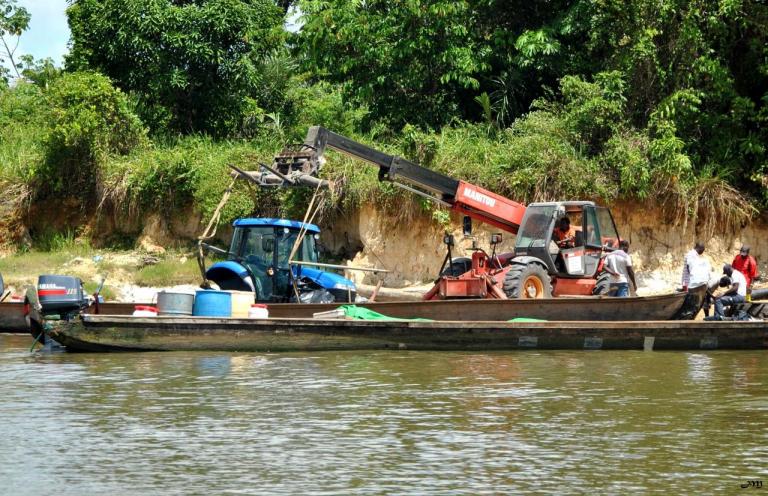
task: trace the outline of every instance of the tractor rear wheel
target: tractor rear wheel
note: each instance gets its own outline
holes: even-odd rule
[[[541,266],[535,263],[525,265],[515,265],[506,273],[503,284],[503,289],[508,298],[513,299],[532,299],[551,298],[552,294],[551,281],[550,277],[546,270]]]
[[[595,286],[592,290],[592,294],[597,296],[602,295],[606,295],[609,293],[610,285],[610,273],[603,271],[598,275]]]

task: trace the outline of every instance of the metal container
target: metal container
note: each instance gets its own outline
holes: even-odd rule
[[[191,316],[193,312],[194,301],[195,297],[194,294],[180,292],[160,291],[157,296],[157,303],[158,315],[163,316]]]

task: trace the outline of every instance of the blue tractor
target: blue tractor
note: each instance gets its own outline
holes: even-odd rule
[[[227,260],[214,264],[205,271],[206,279],[215,283],[223,290],[253,291],[257,302],[293,302],[314,303],[355,302],[356,288],[353,282],[335,273],[322,270],[312,265],[318,263],[318,241],[320,230],[316,225],[289,220],[272,218],[242,218],[233,222],[234,231],[229,251],[204,244],[206,249],[226,256]],[[289,265],[289,257],[302,228],[306,234]]]

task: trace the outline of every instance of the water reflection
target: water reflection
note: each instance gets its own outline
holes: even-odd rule
[[[768,443],[768,360],[764,353],[713,352],[703,353],[584,352],[458,353],[391,352],[298,354],[191,353],[101,354],[28,354],[28,339],[0,337],[0,485],[9,494],[270,494],[367,494],[400,493],[437,494],[690,492],[709,493],[734,491],[744,478],[768,478],[765,462]]]

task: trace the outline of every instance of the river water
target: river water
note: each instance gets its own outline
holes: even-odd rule
[[[768,354],[761,352],[534,351],[481,353],[392,351],[270,354],[246,353],[186,353],[102,354],[29,353],[31,338],[0,334],[0,494],[16,495],[391,494],[746,494],[755,488],[740,489],[748,481],[763,481],[768,491]]]

